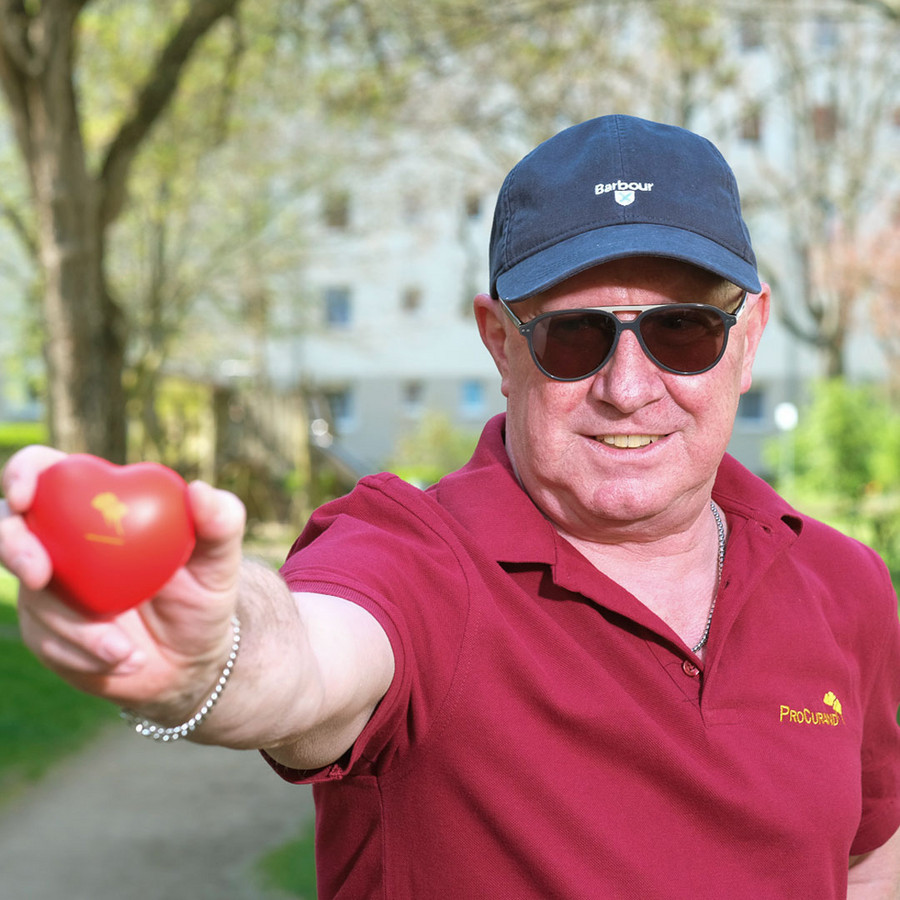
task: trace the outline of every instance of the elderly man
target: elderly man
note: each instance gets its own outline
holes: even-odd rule
[[[390,475],[374,476],[312,517],[279,575],[241,560],[242,510],[234,497],[197,482],[189,490],[199,541],[193,558],[152,601],[111,621],[85,621],[48,592],[50,560],[22,522],[39,470],[59,456],[52,450],[28,450],[9,464],[3,481],[9,508],[0,528],[0,559],[20,577],[22,634],[42,659],[75,685],[126,707],[139,735],[259,748],[286,781],[315,783],[320,896],[332,898],[778,898],[897,897],[900,841],[900,627],[891,580],[875,553],[795,511],[725,453],[739,397],[750,387],[752,362],[768,316],[770,290],[760,283],[732,172],[713,146],[690,131],[612,115],[569,128],[531,152],[507,177],[498,200],[491,243],[491,290],[474,301],[479,331],[501,374],[508,413],[489,422],[470,464],[423,493]]]

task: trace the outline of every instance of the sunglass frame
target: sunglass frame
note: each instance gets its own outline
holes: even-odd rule
[[[596,374],[610,361],[616,350],[621,334],[627,330],[633,333],[646,356],[659,368],[671,374],[689,376],[702,374],[712,369],[720,362],[726,351],[731,328],[735,326],[744,309],[748,292],[744,291],[734,311],[730,313],[716,305],[700,303],[682,303],[623,306],[605,306],[555,310],[542,313],[524,323],[503,299],[499,299],[500,304],[521,335],[526,339],[533,361],[544,375],[554,381],[573,382],[589,378]],[[648,313],[659,310],[674,311],[679,309],[710,311],[721,317],[724,328],[722,346],[714,361],[701,369],[685,371],[666,365],[656,358],[646,345],[640,330],[640,323]],[[601,363],[585,374],[573,377],[563,377],[551,374],[541,363],[534,348],[533,333],[538,324],[549,319],[594,312],[604,313],[613,321],[615,330],[610,348]],[[636,314],[634,319],[623,321],[618,317],[622,314]]]

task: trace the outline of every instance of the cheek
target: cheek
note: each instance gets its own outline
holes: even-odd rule
[[[724,368],[720,366],[706,374],[685,379],[682,384],[671,386],[670,395],[681,408],[689,413],[694,420],[705,430],[716,430],[730,436],[741,392],[742,380],[741,369],[736,366],[728,366]]]
[[[518,460],[523,460],[522,452],[527,451],[527,457],[533,464],[540,460],[543,465],[551,465],[554,460],[565,453],[571,442],[571,428],[577,412],[585,403],[585,389],[582,383],[561,383],[548,380],[530,363],[529,375],[513,382],[513,388],[508,396],[507,411],[507,437],[514,452],[518,449]]]

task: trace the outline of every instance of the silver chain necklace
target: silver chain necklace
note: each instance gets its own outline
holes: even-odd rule
[[[718,539],[717,573],[715,587],[703,634],[700,640],[691,650],[695,654],[705,646],[707,642],[717,598],[723,567],[726,547],[725,528],[717,506],[711,499],[710,508],[716,523]]]

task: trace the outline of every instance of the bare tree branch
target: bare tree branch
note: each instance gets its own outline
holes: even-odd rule
[[[118,216],[124,202],[128,175],[132,163],[143,141],[172,100],[183,69],[191,57],[194,47],[222,17],[232,15],[241,0],[195,0],[163,50],[150,78],[137,95],[133,115],[123,124],[108,150],[100,175],[100,185],[102,192],[100,223],[109,224]]]
[[[218,101],[218,108],[216,118],[216,130],[218,134],[218,141],[223,142],[228,138],[230,114],[237,91],[238,77],[241,62],[248,47],[240,16],[237,12],[232,14],[233,25],[232,29],[231,48],[226,60],[222,81],[222,87]]]
[[[4,220],[16,235],[31,258],[37,262],[39,258],[39,247],[38,240],[33,228],[26,220],[22,213],[21,206],[13,203],[0,194],[0,219]]]
[[[865,6],[874,9],[887,18],[894,21],[900,21],[900,6],[896,3],[891,3],[886,0],[850,0],[850,2],[860,6]]]
[[[0,5],[0,54],[3,58],[2,65],[4,69],[9,68],[10,72],[18,72],[20,76],[33,77],[39,72],[40,61],[35,59],[29,32],[32,19],[27,13],[21,0],[1,0]]]

